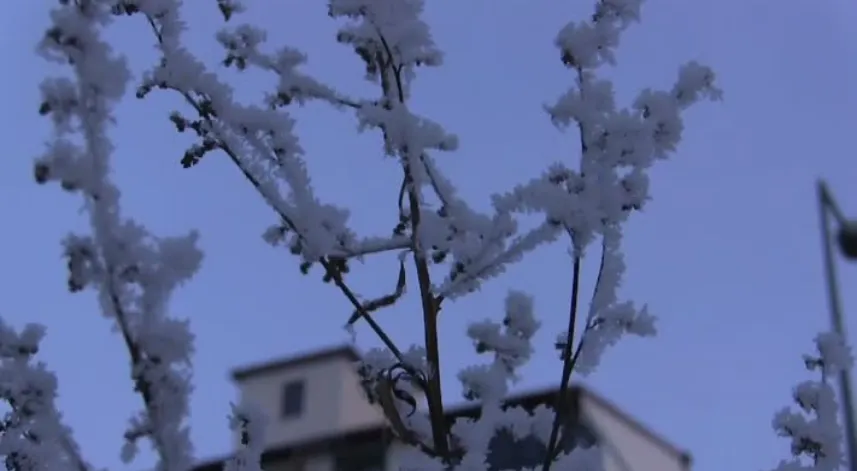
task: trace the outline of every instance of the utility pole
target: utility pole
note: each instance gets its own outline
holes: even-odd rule
[[[834,243],[831,232],[831,222],[835,222],[837,226],[837,233],[836,237],[839,251],[846,260],[857,261],[857,220],[850,220],[845,218],[824,181],[819,181],[817,187],[824,261],[825,279],[827,286],[829,306],[833,331],[845,342],[846,338],[834,256]],[[844,370],[839,373],[840,390],[847,451],[849,459],[848,468],[852,471],[857,471],[857,431],[855,431],[855,422],[850,371]]]

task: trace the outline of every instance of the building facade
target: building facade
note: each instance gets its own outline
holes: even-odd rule
[[[400,468],[398,457],[402,448],[388,428],[383,413],[367,400],[355,366],[360,357],[352,347],[342,346],[238,369],[231,373],[241,399],[257,405],[267,412],[269,420],[263,466],[266,471],[394,471]],[[598,445],[604,454],[606,471],[690,471],[690,456],[659,437],[599,396],[579,386],[574,386],[567,391],[570,422],[564,425],[565,449]],[[545,454],[544,445],[535,439],[518,441],[508,434],[499,433],[492,443],[488,458],[490,471],[540,465]],[[557,390],[542,390],[509,398],[509,404],[530,409],[542,404],[554,405]],[[447,410],[450,419],[478,416],[478,407],[464,405]],[[201,463],[194,471],[221,471],[222,458]]]

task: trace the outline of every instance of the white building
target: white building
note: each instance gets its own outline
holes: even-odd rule
[[[390,471],[398,469],[396,456],[400,446],[385,425],[384,414],[367,400],[355,367],[358,355],[351,347],[343,346],[237,369],[232,375],[241,397],[264,408],[269,414],[267,453],[262,457],[265,471]],[[690,456],[662,439],[597,395],[579,386],[574,386],[567,392],[574,418],[572,439],[580,445],[597,442],[605,454],[608,471],[689,471]],[[511,436],[501,437],[492,449],[498,464],[535,466],[541,462],[545,447],[535,440],[514,443]],[[510,398],[510,403],[527,408],[555,402],[555,390],[543,390]],[[479,409],[465,404],[451,409],[448,413],[451,417],[473,416]],[[219,459],[200,464],[194,471],[221,471],[223,462]]]

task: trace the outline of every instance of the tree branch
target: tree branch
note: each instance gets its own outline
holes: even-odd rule
[[[571,374],[578,354],[572,355],[575,328],[577,319],[579,286],[581,265],[581,255],[576,252],[574,256],[571,294],[569,306],[568,329],[567,339],[564,346],[562,375],[554,409],[554,419],[549,440],[547,444],[547,451],[542,469],[548,471],[553,460],[557,445],[557,437],[561,423],[565,420],[567,399],[566,395]]]
[[[406,286],[406,272],[404,266],[404,257],[400,261],[400,267],[395,287],[393,292],[371,300],[362,305],[367,314],[374,312],[383,308],[391,306],[397,302],[404,293]],[[355,310],[352,315],[347,321],[346,326],[350,326],[357,322],[361,317],[360,312]]]
[[[419,190],[416,186],[407,158],[403,158],[403,169],[410,214],[413,259],[417,274],[423,317],[424,336],[427,360],[429,367],[426,396],[432,428],[433,447],[440,456],[449,459],[449,449],[447,424],[444,416],[437,325],[437,316],[439,309],[439,303],[432,291],[432,284],[426,254],[419,241],[420,213]],[[392,71],[395,84],[395,97],[400,103],[405,104],[404,88],[401,77],[401,64],[395,64],[395,57],[386,39],[380,30],[375,28],[388,58],[380,65],[384,97],[389,99],[391,93],[390,84],[386,78],[388,73]],[[413,148],[398,149],[405,153],[413,152]]]

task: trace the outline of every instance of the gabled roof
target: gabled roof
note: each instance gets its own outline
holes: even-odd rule
[[[673,444],[656,433],[649,428],[626,413],[602,396],[579,384],[572,384],[567,390],[570,410],[577,411],[581,397],[585,396],[635,431],[648,439],[668,453],[673,455],[682,460],[689,462],[691,458],[689,453]],[[542,404],[553,408],[559,388],[544,388],[538,390],[514,395],[508,398],[506,402],[508,406],[517,406],[529,411]],[[457,406],[451,407],[446,410],[447,415],[452,418],[467,417],[478,417],[480,410],[479,405],[464,404]],[[576,412],[571,415],[576,416]]]
[[[294,367],[331,359],[339,357],[352,361],[358,361],[360,357],[356,350],[350,346],[346,345],[330,347],[306,353],[284,357],[231,370],[231,376],[234,381],[241,381],[255,375],[263,374]]]
[[[573,385],[571,388],[571,393],[576,395],[578,400],[584,396],[599,406],[613,416],[641,435],[647,438],[653,443],[668,453],[674,455],[678,459],[684,463],[685,469],[689,469],[692,462],[692,457],[689,452],[677,446],[652,430],[641,422],[624,412],[617,406],[602,396],[580,385]]]

